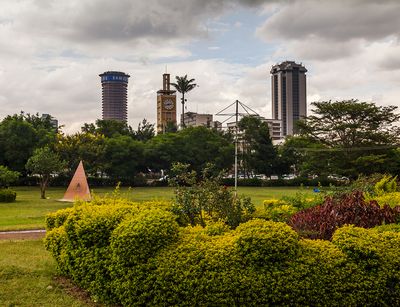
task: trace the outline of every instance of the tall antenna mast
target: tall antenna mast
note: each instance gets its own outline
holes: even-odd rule
[[[236,101],[217,113],[216,112],[216,116],[228,116],[228,118],[222,122],[222,124],[226,122],[232,118],[235,117],[235,133],[234,142],[235,144],[234,169],[235,175],[234,173],[235,185],[235,198],[237,195],[237,190],[238,168],[238,143],[239,127],[238,129],[239,116],[259,116],[259,114],[249,107],[247,106],[243,103],[238,100],[236,100]],[[233,107],[234,105],[235,111],[234,113],[225,113],[229,108]],[[239,108],[240,106],[243,111],[239,113]]]

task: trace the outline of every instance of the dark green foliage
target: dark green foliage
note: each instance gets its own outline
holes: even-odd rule
[[[365,228],[371,228],[377,225],[395,223],[400,217],[400,206],[392,208],[386,205],[381,208],[376,201],[365,202],[362,191],[356,191],[352,193],[346,194],[337,199],[331,197],[327,197],[323,204],[298,212],[291,217],[289,224],[300,234],[304,237],[314,239],[321,239],[330,240],[336,229],[342,226],[349,224]]]
[[[191,168],[200,174],[202,169],[206,167],[207,163],[211,163],[215,165],[216,169],[221,170],[230,168],[233,162],[234,154],[234,146],[226,136],[205,127],[190,127],[175,133],[170,133],[160,134],[148,141],[145,145],[145,157],[149,164],[147,166],[153,169],[158,170],[162,169],[166,170],[170,169],[172,164],[178,162],[189,164]]]
[[[14,191],[10,189],[0,189],[0,202],[6,203],[13,202],[16,200],[17,193]]]
[[[12,171],[7,168],[7,167],[0,165],[0,188],[4,187],[8,187],[10,184],[16,182],[20,174],[19,172]]]
[[[55,142],[57,131],[52,127],[48,118],[41,119],[38,115],[33,115],[22,113],[5,117],[0,123],[0,164],[8,167],[12,170],[25,174],[25,165],[28,159],[33,153],[34,149],[45,146],[53,146]]]
[[[355,100],[345,100],[343,101],[325,101],[312,103],[314,115],[298,122],[300,137],[294,137],[304,141],[302,145],[291,142],[294,147],[299,145],[296,156],[300,156],[301,166],[301,171],[318,175],[323,174],[338,174],[353,178],[361,173],[368,175],[375,173],[398,172],[399,159],[397,146],[399,142],[399,128],[397,124],[400,118],[400,114],[396,113],[397,106],[378,106],[374,103],[362,102]]]
[[[92,297],[107,303],[128,306],[292,306],[398,306],[400,302],[400,250],[400,236],[398,232],[364,229],[348,226],[338,229],[332,241],[310,240],[301,239],[290,227],[282,223],[254,220],[242,224],[234,230],[228,230],[222,223],[211,224],[204,229],[198,226],[179,229],[171,213],[158,208],[143,209],[140,213],[135,205],[113,205],[112,204],[75,206],[63,224],[48,231],[45,242],[60,267],[61,271],[91,293]],[[59,217],[53,216],[53,220],[63,220],[67,212],[63,211]]]
[[[244,173],[253,172],[259,174],[264,174],[268,176],[274,174],[277,168],[275,167],[277,160],[277,153],[275,148],[272,143],[272,139],[271,139],[268,125],[266,122],[262,122],[259,117],[253,116],[244,116],[238,124],[239,128],[244,133],[241,137],[243,141],[241,145],[242,149],[242,170]]]

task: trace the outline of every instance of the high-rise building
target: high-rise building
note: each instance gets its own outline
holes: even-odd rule
[[[170,89],[170,74],[165,73],[163,76],[163,89],[157,91],[157,132],[161,133],[165,132],[166,128],[169,124],[176,126],[176,111],[177,113],[176,104],[176,91]]]
[[[306,75],[307,69],[302,64],[298,64],[293,61],[285,61],[272,67],[271,72],[271,76],[272,86],[271,90],[272,96],[272,118],[275,120],[282,120],[282,136],[292,135],[296,133],[295,126],[296,121],[307,116],[306,104]]]
[[[101,77],[102,89],[102,120],[117,120],[127,122],[127,93],[128,81],[129,75],[122,72],[114,71],[108,71],[98,75]]]

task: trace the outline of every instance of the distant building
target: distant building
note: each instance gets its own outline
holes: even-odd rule
[[[268,119],[263,118],[265,117],[257,116],[262,122],[266,122],[268,124],[269,132],[270,136],[273,141],[281,140],[283,138],[282,135],[282,120]],[[232,132],[234,131],[235,127],[235,122],[229,122],[231,123],[227,123],[227,128]],[[239,134],[240,136],[243,132],[239,130]]]
[[[177,113],[176,104],[176,91],[170,89],[170,74],[165,73],[163,76],[163,88],[157,92],[157,133],[164,133],[167,126],[170,125],[176,125],[176,111]]]
[[[193,112],[185,112],[184,115],[183,121],[185,126],[188,127],[195,127],[199,126],[212,127],[213,118],[213,114],[201,114]]]
[[[127,93],[128,81],[129,75],[122,72],[114,71],[110,71],[100,74],[102,87],[102,120],[117,120],[127,122]]]
[[[272,139],[273,140],[279,140],[283,138],[282,129],[282,122],[281,120],[273,119],[269,119],[261,118],[262,121],[267,122],[269,128],[269,132]]]
[[[271,90],[272,96],[272,118],[275,120],[282,120],[282,136],[292,135],[296,133],[295,126],[296,121],[307,116],[306,104],[306,75],[307,69],[301,64],[297,64],[293,61],[285,61],[272,67],[271,72],[271,78],[272,86]]]

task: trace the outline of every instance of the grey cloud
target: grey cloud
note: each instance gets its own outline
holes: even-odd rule
[[[201,26],[204,19],[217,16],[232,5],[227,0],[207,0],[203,1],[187,0],[164,1],[158,0],[149,0],[145,1],[139,0],[121,0],[117,1],[101,0],[87,0],[83,1],[71,0],[66,3],[62,1],[49,2],[36,1],[34,5],[27,7],[19,20],[21,29],[46,36],[60,36],[77,42],[98,41],[118,42],[143,38],[166,39],[201,35],[205,35],[205,31]]]
[[[281,40],[290,39],[301,40],[299,39],[318,38],[335,41],[346,41],[354,39],[376,40],[385,38],[389,36],[399,36],[400,32],[400,19],[397,14],[400,10],[400,1],[367,1],[355,0],[321,1],[311,0],[309,1],[297,1],[289,5],[285,5],[271,17],[257,30],[257,34],[266,40],[277,39]]]
[[[176,0],[172,1],[158,0],[120,0],[116,1],[104,0],[87,0],[83,1],[77,0],[62,1],[36,0],[30,4],[26,3],[25,8],[20,15],[16,16],[20,31],[47,37],[58,37],[76,42],[112,42],[116,43],[146,38],[151,40],[207,37],[206,21],[216,18],[228,10],[234,9],[238,6],[256,7],[266,3],[280,2],[276,0]]]

